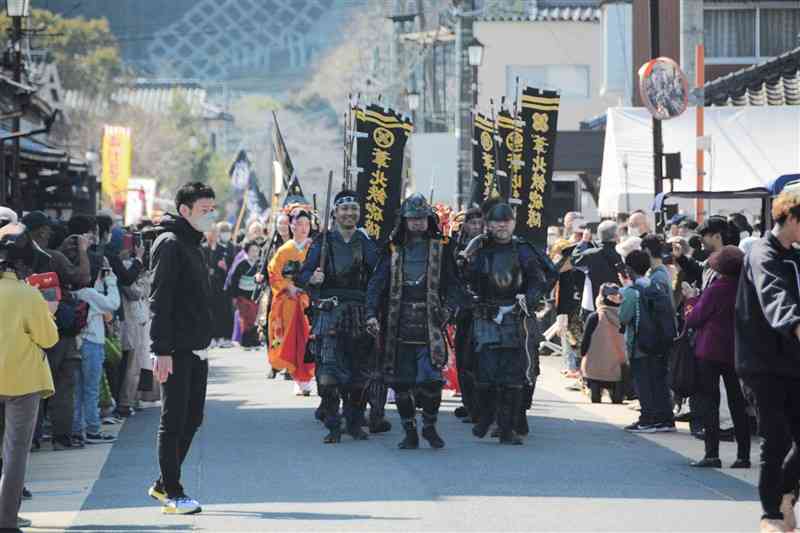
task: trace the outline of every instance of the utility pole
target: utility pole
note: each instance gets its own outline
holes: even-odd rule
[[[460,208],[467,203],[472,181],[472,144],[473,72],[468,59],[468,47],[474,36],[473,28],[474,24],[473,14],[475,7],[475,0],[454,1],[459,11],[457,16],[456,39],[456,64],[458,95],[456,134],[458,146],[458,204]]]
[[[652,118],[653,138],[654,178],[654,193],[657,195],[663,192],[662,182],[663,178],[663,147],[662,126],[661,121],[654,117]],[[659,0],[650,0],[650,18],[651,40],[651,60],[660,56],[660,33]]]

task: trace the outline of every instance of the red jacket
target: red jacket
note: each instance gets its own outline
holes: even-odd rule
[[[690,299],[687,303],[686,325],[690,328],[696,330],[695,345],[695,354],[698,359],[713,361],[733,366],[735,351],[734,338],[735,308],[738,284],[738,279],[719,275],[706,289],[699,298]]]

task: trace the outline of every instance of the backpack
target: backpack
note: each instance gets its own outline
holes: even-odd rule
[[[651,280],[650,286],[644,288],[635,286],[639,296],[639,324],[636,333],[636,347],[646,355],[654,355],[665,356],[669,354],[677,336],[677,329],[675,321],[671,293],[668,287],[660,283]]]
[[[87,325],[89,312],[89,306],[87,302],[80,301],[66,290],[55,315],[55,321],[60,336],[65,337],[77,337]]]

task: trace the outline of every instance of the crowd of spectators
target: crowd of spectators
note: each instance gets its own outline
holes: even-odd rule
[[[710,216],[700,224],[683,214],[676,215],[655,232],[649,215],[640,211],[601,222],[594,233],[578,212],[565,214],[564,227],[549,229],[549,253],[561,272],[551,303],[555,324],[549,331],[561,337],[560,345],[547,338],[541,349],[565,356],[563,375],[569,379],[568,389],[585,392],[595,404],[601,402],[606,389],[613,403],[626,401],[641,414],[625,430],[635,433],[676,432],[676,423],[688,423],[690,434],[705,442],[705,456],[688,464],[698,468],[722,468],[720,441],[736,441],[737,457],[730,468],[750,468],[751,437],[762,437],[759,488],[763,509],[761,531],[793,531],[800,473],[800,273],[800,193],[786,191],[772,202],[773,228],[763,228],[740,213]],[[685,338],[693,357],[688,377],[678,384],[679,341]]]

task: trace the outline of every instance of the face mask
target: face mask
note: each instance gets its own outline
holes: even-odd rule
[[[195,218],[189,219],[191,225],[198,231],[203,233],[210,232],[213,228],[216,221],[216,212],[210,212]]]
[[[226,243],[230,241],[232,234],[227,232],[223,232],[225,233],[220,233],[219,237],[221,242]]]
[[[750,237],[751,236],[749,232],[745,231],[741,231],[743,232],[740,232],[740,240],[743,240]]]
[[[639,228],[637,227],[629,227],[628,230],[628,236],[633,237],[639,237],[641,236],[641,232]]]

